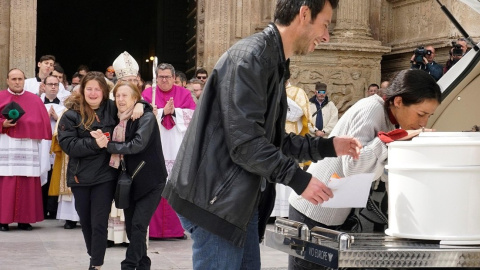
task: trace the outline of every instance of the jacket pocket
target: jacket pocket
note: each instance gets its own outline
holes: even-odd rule
[[[241,168],[240,167],[236,167],[229,178],[221,185],[216,189],[211,200],[209,200],[209,203],[212,205],[219,199],[231,185],[236,178],[236,177],[239,173],[241,170]]]
[[[80,159],[70,159],[69,162],[68,167],[67,182],[74,183],[78,184],[79,182],[77,175],[80,164]]]

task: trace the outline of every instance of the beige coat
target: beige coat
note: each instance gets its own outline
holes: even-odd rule
[[[322,129],[325,133],[324,138],[328,137],[338,121],[338,110],[332,101],[329,101],[327,105],[326,105],[322,108],[323,124],[323,129]],[[313,136],[315,136],[315,126],[317,115],[316,115],[312,117],[312,121],[313,125],[309,128],[309,133]],[[310,102],[310,110],[312,114],[316,112],[317,111],[316,106],[315,104]]]

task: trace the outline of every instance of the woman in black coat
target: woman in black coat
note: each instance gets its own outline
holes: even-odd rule
[[[69,157],[67,176],[67,185],[71,188],[75,198],[75,208],[79,216],[82,227],[82,231],[87,249],[87,253],[91,256],[90,263],[90,269],[99,269],[103,264],[107,243],[108,219],[118,176],[118,171],[108,165],[111,155],[104,149],[100,148],[89,132],[93,130],[102,130],[106,135],[110,136],[118,122],[116,105],[109,98],[109,89],[102,72],[88,72],[81,81],[79,91],[74,93],[66,100],[65,105],[68,110],[64,113],[59,121],[58,130],[58,138],[61,148]],[[131,113],[138,116],[143,114],[143,105],[137,104],[137,113]]]
[[[108,152],[112,154],[110,161],[110,166],[121,170],[120,161],[123,157],[126,164],[126,170],[129,175],[133,175],[134,171],[142,161],[146,162],[142,169],[138,171],[133,180],[131,188],[131,198],[129,207],[124,210],[126,230],[130,243],[126,253],[126,258],[121,264],[121,269],[150,269],[151,262],[146,251],[147,228],[161,198],[161,194],[165,185],[167,174],[164,161],[159,130],[155,114],[148,111],[136,121],[131,121],[130,119],[135,103],[141,100],[141,94],[136,85],[128,82],[118,82],[113,91],[118,112],[119,123],[115,128],[110,142],[101,130],[90,132],[96,139],[98,146],[107,148]]]

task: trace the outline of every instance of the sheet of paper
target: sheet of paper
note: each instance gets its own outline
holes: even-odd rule
[[[365,208],[368,198],[370,189],[373,181],[374,175],[373,173],[366,173],[362,174],[358,174],[350,176],[343,178],[335,179],[333,178],[329,180],[328,186],[332,191],[335,196],[322,204],[323,207],[334,208]]]

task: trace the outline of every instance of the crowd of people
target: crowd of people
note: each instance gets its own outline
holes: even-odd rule
[[[128,246],[125,259],[121,264],[123,269],[149,269],[151,263],[146,252],[148,238],[166,238],[175,237],[184,239],[185,235],[178,218],[165,200],[160,202],[163,189],[180,143],[191,118],[208,73],[202,69],[197,70],[198,76],[184,85],[190,89],[175,85],[175,71],[172,65],[163,63],[158,66],[155,90],[140,78],[138,63],[125,51],[103,72],[89,71],[87,66],[81,65],[68,85],[65,74],[53,55],[41,56],[38,62],[38,72],[34,78],[26,79],[22,70],[11,69],[7,76],[8,89],[1,92],[0,110],[14,106],[9,112],[21,112],[17,118],[12,118],[10,114],[1,115],[2,131],[0,139],[5,147],[0,153],[5,162],[0,165],[0,231],[9,231],[11,223],[17,223],[20,230],[33,230],[32,224],[47,219],[65,220],[64,229],[74,229],[80,223],[90,261],[90,269],[99,269],[103,263],[106,248],[109,243],[122,243]],[[132,202],[127,209],[116,209],[113,200],[120,161],[125,163],[127,173],[132,174],[138,164],[143,161],[146,165],[137,175],[131,189]],[[152,93],[156,93],[156,100],[152,102]]]
[[[33,230],[31,224],[50,218],[65,220],[64,229],[75,229],[79,221],[89,257],[89,269],[101,269],[108,243],[128,243],[125,259],[121,263],[121,269],[150,269],[151,262],[146,251],[149,238],[185,238],[186,230],[193,240],[193,268],[198,269],[260,269],[260,245],[267,221],[272,216],[282,216],[305,223],[308,227],[319,226],[341,230],[351,230],[344,226],[353,209],[324,208],[321,204],[334,196],[327,183],[333,173],[343,177],[366,172],[375,173],[375,180],[381,176],[387,159],[387,144],[392,141],[409,139],[426,130],[427,121],[440,103],[440,91],[430,59],[434,58],[434,49],[429,47],[423,63],[429,73],[414,68],[399,72],[392,81],[369,85],[364,98],[357,102],[339,119],[338,109],[329,97],[327,84],[318,80],[313,97],[308,97],[304,90],[289,83],[289,58],[312,52],[319,43],[329,41],[328,26],[339,0],[309,1],[278,0],[273,23],[262,31],[235,44],[222,56],[209,75],[205,69],[198,69],[191,80],[167,62],[156,66],[156,78],[152,83],[141,78],[136,60],[127,52],[120,54],[104,72],[89,71],[87,66],[80,66],[69,84],[63,70],[52,55],[40,56],[36,77],[26,79],[23,71],[13,68],[7,75],[8,90],[0,91],[1,128],[0,171],[0,231],[9,231],[11,223],[18,223],[18,230]],[[135,176],[130,192],[130,205],[124,209],[116,209],[113,199],[121,169]],[[288,269],[310,269],[315,266],[291,256]]]
[[[462,38],[458,38],[457,41],[452,42],[452,46],[449,51],[449,57],[447,61],[444,66],[443,66],[435,61],[436,51],[434,47],[430,45],[424,47],[420,47],[415,50],[413,55],[410,60],[411,65],[411,69],[419,69],[424,71],[429,74],[437,81],[453,66],[468,52],[468,48],[466,39]]]

